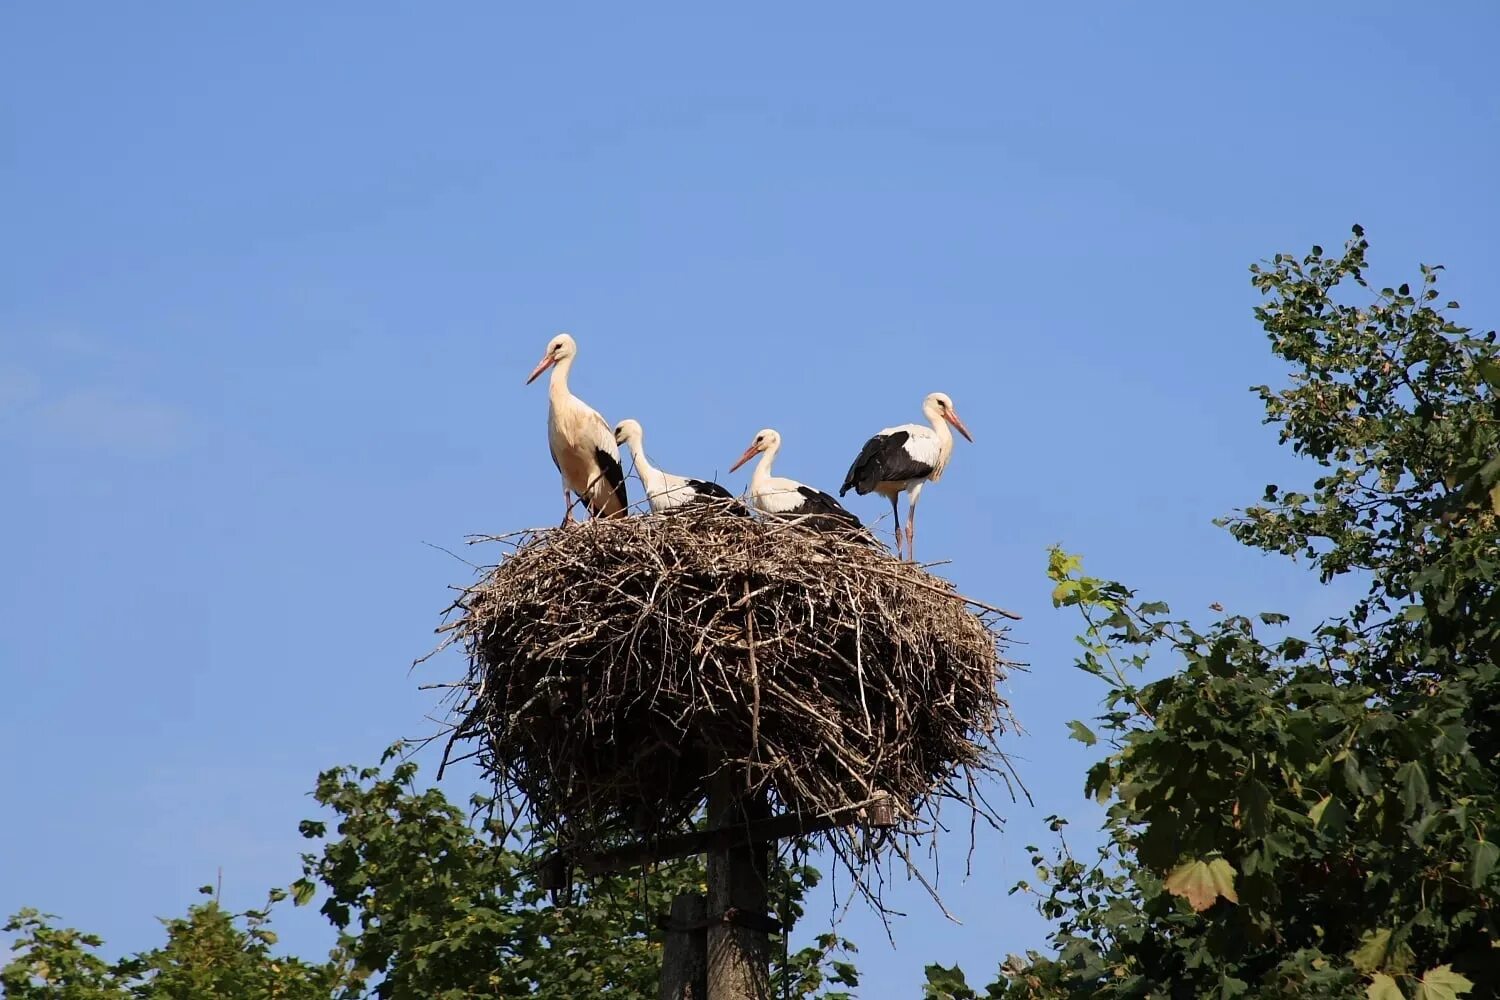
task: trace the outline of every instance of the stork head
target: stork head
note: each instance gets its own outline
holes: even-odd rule
[[[924,400],[923,411],[930,421],[941,419],[953,426],[966,440],[973,442],[971,434],[959,417],[950,397],[941,392],[935,392],[928,395]]]
[[[634,419],[624,419],[614,429],[614,437],[617,445],[640,444],[643,439],[643,430],[640,423]]]
[[[758,432],[747,449],[730,469],[731,473],[750,461],[755,455],[778,449],[781,442],[781,436],[773,429],[767,428]]]
[[[576,355],[576,342],[568,333],[559,333],[549,342],[541,360],[526,380],[528,385],[532,382],[551,366]]]

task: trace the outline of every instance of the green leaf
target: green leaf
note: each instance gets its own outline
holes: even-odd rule
[[[1243,996],[1248,993],[1249,985],[1246,981],[1221,972],[1217,997],[1221,1000],[1233,1000],[1233,998]]]
[[[1200,912],[1208,909],[1221,897],[1231,902],[1238,902],[1235,886],[1235,870],[1226,860],[1219,858],[1209,862],[1199,860],[1185,862],[1176,867],[1166,878],[1163,883],[1168,892],[1184,898],[1195,911]]]
[[[316,893],[316,884],[304,877],[293,882],[291,886],[293,902],[297,906],[304,906],[313,899]]]
[[[1348,822],[1349,812],[1340,799],[1330,794],[1325,796],[1309,810],[1308,814],[1316,829],[1331,833],[1336,833],[1344,829]]]
[[[1326,810],[1333,798],[1332,795],[1325,795],[1309,810],[1308,815],[1315,826],[1319,825]]]
[[[1445,964],[1429,970],[1424,974],[1415,994],[1416,1000],[1456,1000],[1461,995],[1469,993],[1474,988],[1474,983],[1462,974],[1454,972],[1450,965]]]
[[[1481,887],[1500,861],[1500,846],[1493,842],[1481,840],[1469,844],[1470,861],[1468,870],[1471,887],[1477,890]]]
[[[1391,928],[1381,928],[1376,930],[1365,932],[1361,937],[1361,946],[1350,955],[1351,962],[1362,972],[1369,973],[1376,971],[1384,965],[1389,948],[1392,932]]]
[[[1421,764],[1416,761],[1408,761],[1397,769],[1395,776],[1399,786],[1406,818],[1410,818],[1421,811],[1425,811],[1431,800],[1427,780]]]
[[[1077,740],[1087,746],[1092,746],[1097,743],[1097,739],[1094,733],[1080,721],[1075,720],[1068,723],[1068,727],[1071,732],[1071,738]]]
[[[1085,794],[1093,797],[1094,801],[1101,805],[1107,805],[1114,792],[1113,770],[1108,759],[1098,762],[1090,768],[1086,775]]]
[[[1428,836],[1444,817],[1441,813],[1430,813],[1411,825],[1408,830],[1409,837],[1416,846],[1422,846]]]
[[[1388,975],[1381,973],[1375,973],[1366,992],[1367,1000],[1406,1000],[1396,981]]]
[[[929,1000],[967,1000],[975,996],[960,968],[956,965],[950,968],[934,963],[925,967],[926,979],[923,996]]]
[[[1343,771],[1345,780],[1350,790],[1365,795],[1373,795],[1374,787],[1369,778],[1361,766],[1358,756],[1352,751],[1344,751],[1343,756]]]

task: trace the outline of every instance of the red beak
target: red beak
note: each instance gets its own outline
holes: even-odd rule
[[[756,445],[752,444],[728,471],[733,472],[737,470],[746,463],[758,453],[758,449]]]
[[[542,359],[526,380],[526,384],[529,384],[536,380],[542,373],[554,364],[556,360],[553,356],[549,354]]]
[[[945,415],[946,420],[968,441],[973,442],[972,436],[966,427],[956,413],[950,409]]]

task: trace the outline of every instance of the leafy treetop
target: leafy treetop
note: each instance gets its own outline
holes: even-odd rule
[[[1086,576],[1077,558],[1053,551],[1054,601],[1083,615],[1079,667],[1106,684],[1105,710],[1092,727],[1073,722],[1073,736],[1093,745],[1099,728],[1110,752],[1089,771],[1084,791],[1107,805],[1104,846],[1092,858],[1075,858],[1063,838],[1053,851],[1032,850],[1037,879],[1019,884],[1055,923],[1054,954],[1009,958],[985,994],[992,997],[1307,997],[1434,1000],[1500,994],[1500,797],[1500,607],[1496,584],[1500,577],[1500,363],[1492,333],[1480,337],[1450,320],[1457,303],[1438,304],[1438,267],[1423,267],[1418,283],[1373,292],[1366,283],[1366,240],[1358,228],[1341,254],[1280,255],[1252,272],[1267,301],[1257,310],[1274,352],[1291,366],[1288,386],[1257,389],[1284,442],[1322,466],[1310,488],[1267,487],[1263,501],[1226,522],[1236,538],[1253,546],[1312,561],[1324,579],[1360,572],[1370,589],[1351,609],[1301,636],[1286,635],[1280,614],[1228,615],[1199,628],[1119,584]],[[958,969],[931,968],[928,989],[933,997],[976,997]],[[1176,672],[1150,684],[1131,680],[1153,653],[1172,658]]]

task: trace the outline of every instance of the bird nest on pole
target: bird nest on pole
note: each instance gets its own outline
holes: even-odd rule
[[[765,799],[778,816],[755,834],[760,840],[823,834],[856,876],[885,847],[937,830],[940,803],[955,798],[992,823],[1000,821],[977,788],[983,772],[1011,775],[995,743],[1009,712],[996,687],[1002,676],[1005,611],[963,597],[921,567],[899,561],[865,535],[819,532],[791,523],[736,516],[732,508],[704,504],[678,513],[602,520],[494,539],[509,549],[497,565],[462,593],[439,630],[468,653],[468,676],[453,688],[453,724],[443,762],[475,756],[503,794],[517,797],[533,823],[585,872],[612,870],[703,850],[691,831],[716,780]]]

